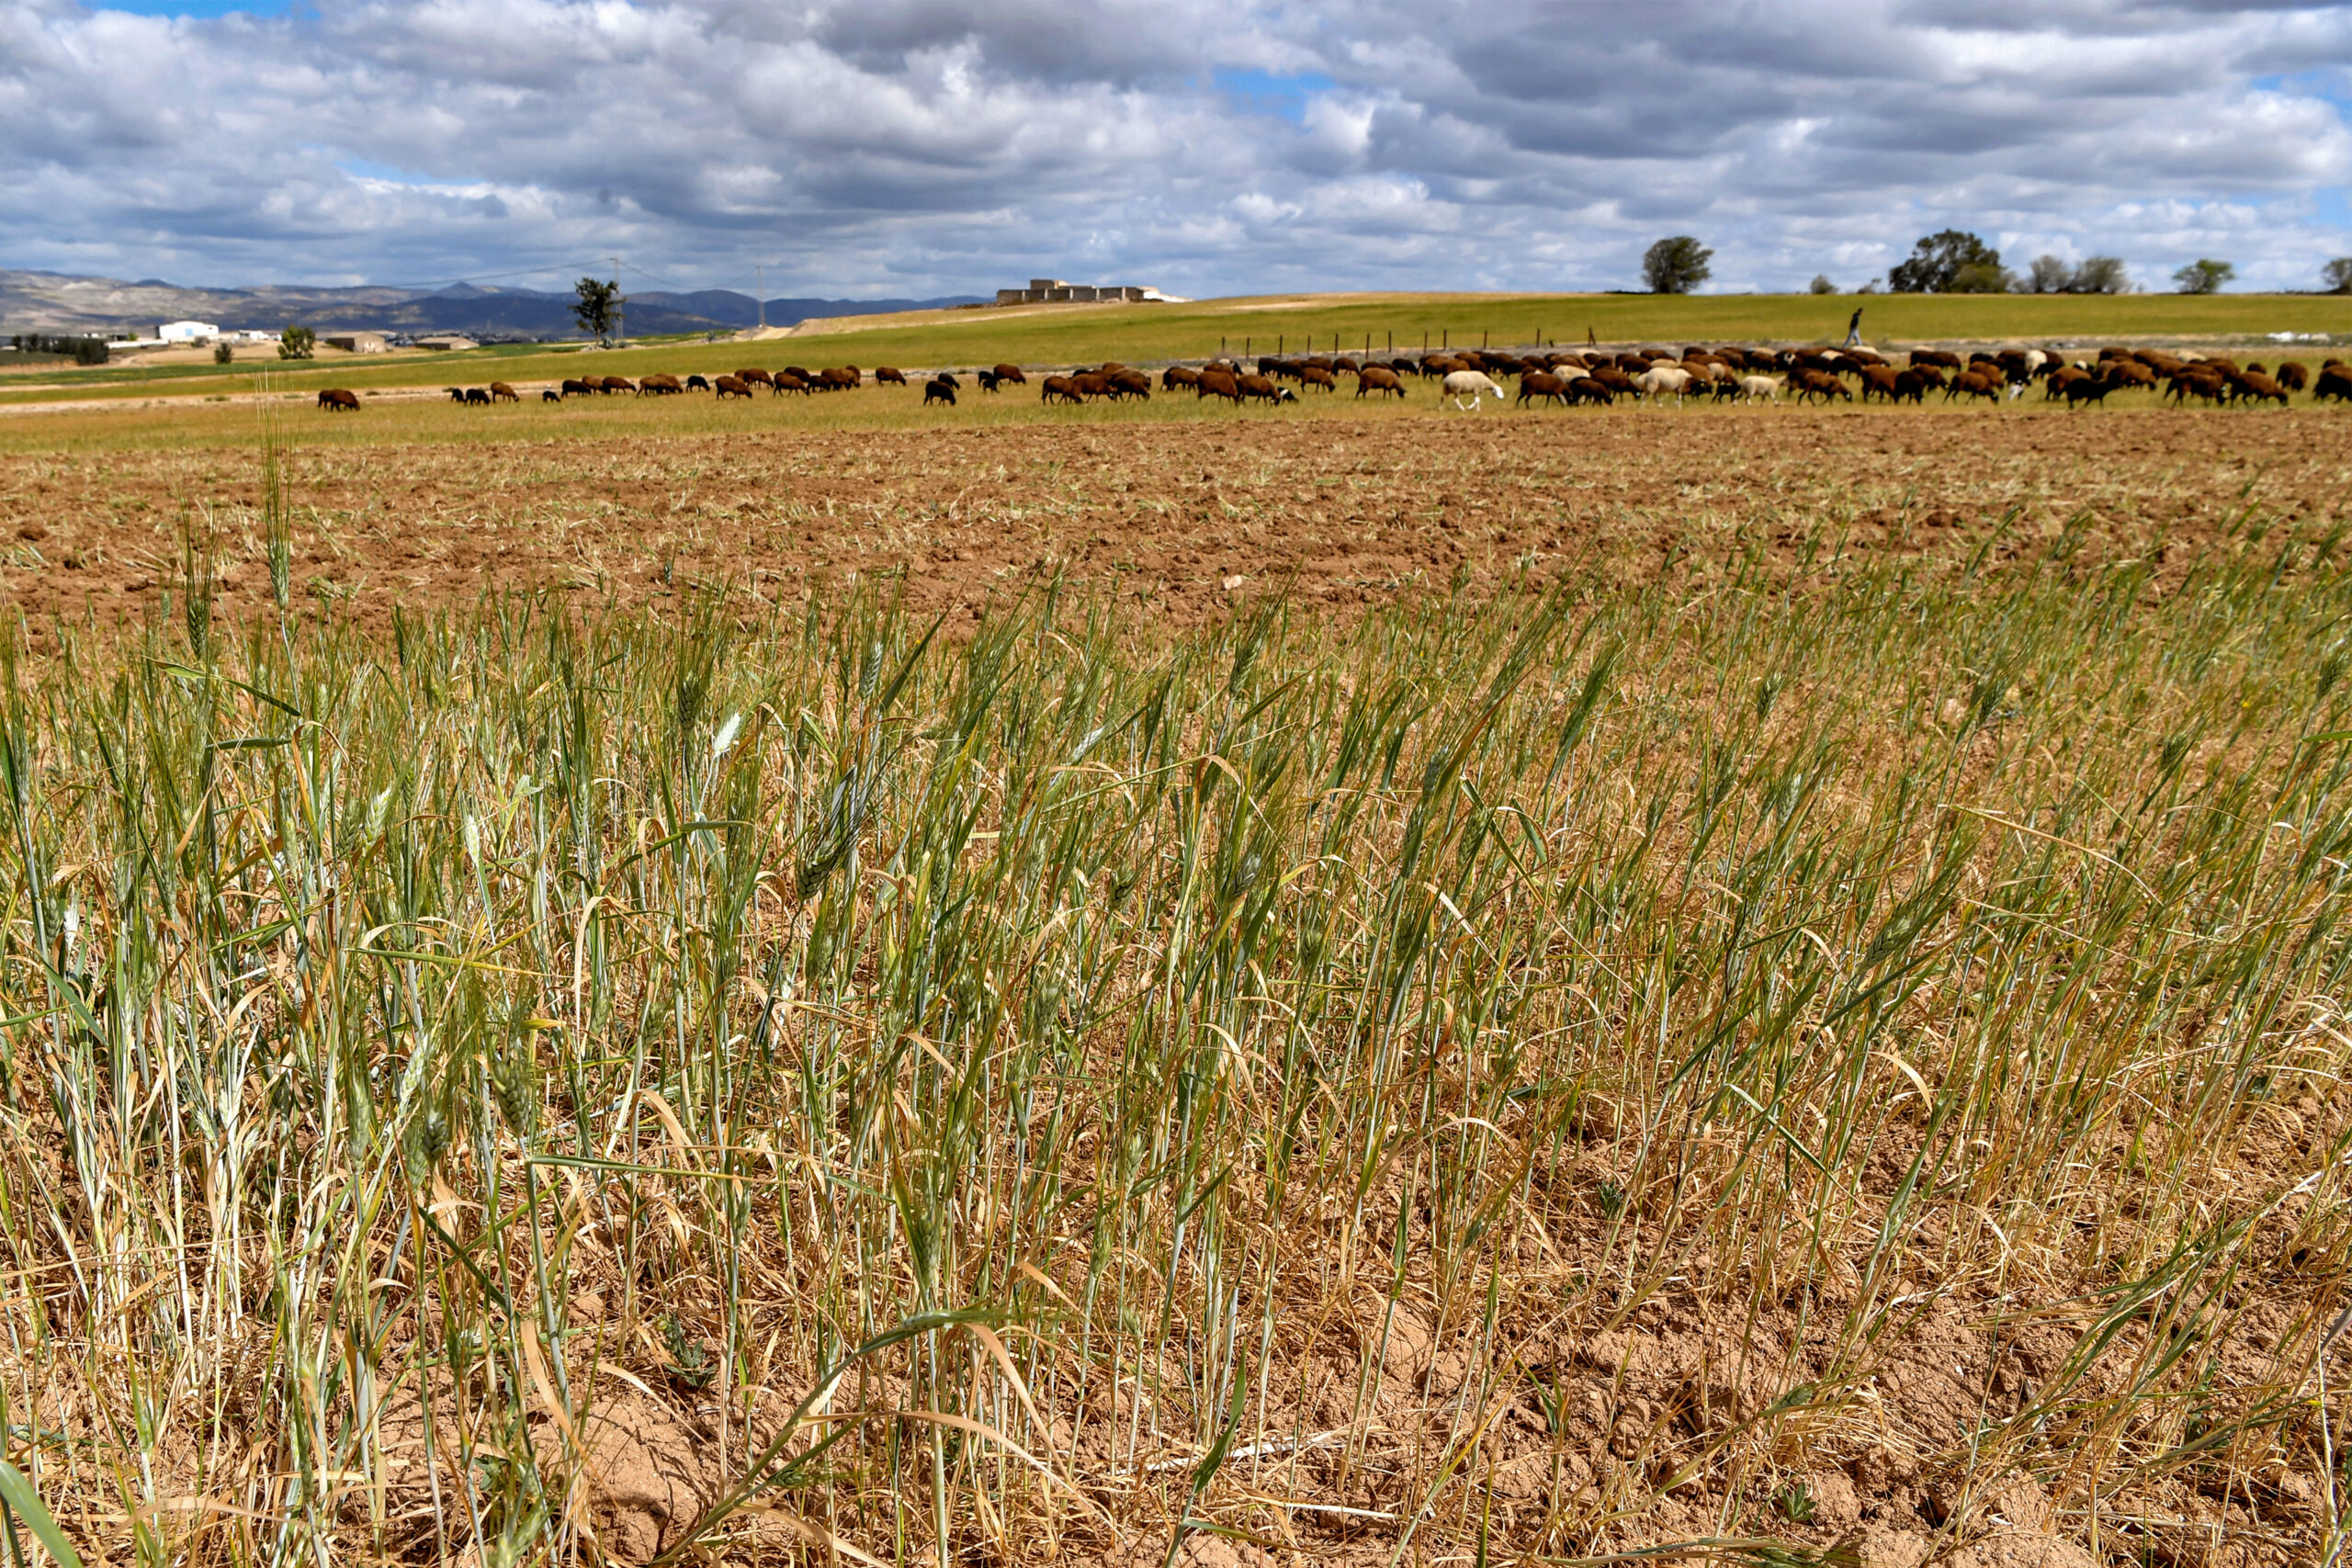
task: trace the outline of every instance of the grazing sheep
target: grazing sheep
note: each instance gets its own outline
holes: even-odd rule
[[[1170,366],[1164,370],[1161,381],[1162,390],[1172,391],[1181,388],[1197,386],[1199,373],[1185,367]]]
[[[1924,394],[1931,384],[1929,378],[1936,374],[1933,367],[1906,368],[1895,374],[1893,402],[1909,401],[1915,405],[1923,405]]]
[[[352,390],[341,389],[327,389],[317,392],[318,408],[327,412],[357,412],[361,407],[358,395]]]
[[[999,390],[1001,379],[993,369],[982,369],[976,372],[976,377],[981,391],[993,394]]]
[[[683,386],[674,376],[664,373],[647,376],[640,379],[638,389],[639,397],[650,393],[657,396],[683,394]]]
[[[1459,369],[1446,373],[1441,383],[1441,396],[1452,400],[1457,409],[1468,408],[1475,410],[1482,407],[1484,399],[1491,394],[1498,402],[1505,397],[1502,389],[1480,370]],[[1466,405],[1462,401],[1465,398],[1471,400]]]
[[[1272,378],[1261,374],[1245,374],[1238,378],[1237,384],[1239,395],[1236,400],[1258,400],[1278,404],[1288,397],[1286,391],[1277,387]]]
[[[1026,385],[1026,378],[1020,367],[1010,363],[1001,363],[993,367],[993,373],[998,382]]]
[[[560,404],[563,401],[562,395],[557,390],[553,389],[544,389],[541,393],[542,402]]]
[[[711,383],[702,375],[696,374],[688,376],[684,384],[686,390],[690,392],[696,390],[710,391]]]
[[[923,402],[926,407],[936,401],[943,401],[953,408],[957,402],[956,388],[954,383],[942,376],[927,381],[924,388]],[[881,373],[877,372],[877,382]]]
[[[1238,376],[1230,370],[1219,369],[1204,369],[1200,374],[1195,384],[1196,399],[1216,396],[1228,400],[1238,406],[1242,400]]]
[[[566,378],[561,382],[561,396],[568,397],[573,395],[587,395],[601,392],[601,384],[594,379]]]
[[[1328,393],[1336,390],[1336,377],[1330,369],[1309,366],[1301,368],[1297,376],[1302,387],[1312,387],[1320,389]]]
[[[805,397],[811,394],[812,387],[807,378],[787,369],[775,373],[772,389],[773,395],[781,396],[789,393],[797,393]]]
[[[1406,392],[1401,378],[1394,369],[1382,366],[1366,366],[1358,374],[1359,386],[1356,396],[1361,399],[1373,392],[1379,392],[1385,396],[1393,392],[1399,400],[1405,400]]]
[[[1042,385],[1041,402],[1049,403],[1058,400],[1079,405],[1084,400],[1078,378],[1065,376],[1048,376]]]
[[[1761,374],[1743,376],[1738,382],[1740,400],[1747,402],[1763,401],[1776,402],[1782,382],[1779,378]]]
[[[1130,396],[1148,401],[1151,394],[1150,378],[1147,373],[1130,368],[1122,367],[1107,374],[1104,378],[1110,383],[1110,395],[1115,401]]]
[[[469,388],[465,390],[464,400],[467,405],[489,407],[492,400],[489,392],[483,388]]]
[[[1971,369],[1957,377],[1946,389],[1946,402],[1962,394],[1998,403],[2003,384],[1996,368],[1993,370]]]
[[[766,386],[772,384],[772,374],[763,368],[737,369],[733,374],[735,378],[747,386]]]
[[[1635,385],[1641,394],[1653,401],[1671,395],[1679,401],[1686,395],[1693,380],[1690,372],[1678,367],[1657,366],[1634,378]]]
[[[812,384],[817,390],[827,391],[852,389],[862,385],[862,375],[854,366],[822,368]]]
[[[2070,410],[2077,410],[2085,404],[2095,402],[2103,404],[2104,399],[2116,384],[2086,373],[2081,373],[2064,381],[2060,389]]]
[[[2256,402],[2275,400],[2282,408],[2289,404],[2289,393],[2272,377],[2249,371],[2242,376],[2237,384],[2238,400]]]
[[[2291,392],[2303,390],[2308,384],[2309,374],[2305,366],[2299,361],[2288,360],[2280,363],[2274,374],[2274,378],[2281,387]]]
[[[1896,372],[1883,365],[1863,366],[1860,371],[1860,400],[1866,403],[1875,395],[1883,400],[1892,403],[1896,400]]]
[[[616,376],[601,377],[600,389],[604,394],[612,394],[621,392],[635,392],[634,383],[627,378]]]
[[[457,387],[450,387],[445,389],[450,400],[454,402],[461,404],[466,400],[464,389]]]
[[[1609,405],[1614,402],[1615,393],[1609,386],[1591,376],[1578,376],[1569,381],[1566,389],[1566,400],[1572,404],[1591,404]]]
[[[503,400],[520,403],[519,395],[512,386],[502,381],[493,381],[487,389],[493,402]]]
[[[716,398],[720,400],[731,396],[749,400],[752,395],[750,386],[738,376],[721,375],[716,378],[714,389]]]
[[[895,367],[882,367],[874,371],[876,385],[890,384],[904,386],[908,384],[904,372]]]
[[[2337,400],[2352,400],[2352,372],[2348,372],[2341,365],[2332,362],[2319,372],[2312,389],[2314,401]]]
[[[1567,383],[1562,377],[1546,370],[1530,370],[1522,373],[1516,402],[1523,404],[1537,397],[1555,403],[1566,404]]]
[[[1797,400],[1802,402],[1823,401],[1833,400],[1852,400],[1852,395],[1838,377],[1829,372],[1816,368],[1798,367],[1790,372],[1786,384],[1792,389]]]

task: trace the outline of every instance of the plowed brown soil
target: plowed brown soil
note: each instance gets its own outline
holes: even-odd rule
[[[1170,626],[1221,614],[1233,596],[1287,583],[1304,601],[1341,610],[1387,596],[1521,572],[1630,578],[1760,554],[1782,570],[1837,570],[1842,555],[1938,554],[2002,521],[2020,543],[2081,516],[2114,547],[2162,552],[2211,533],[2249,501],[2285,514],[2333,513],[2352,467],[2352,420],[2334,412],[2064,413],[1620,412],[1603,415],[1310,420],[1072,427],[650,434],[605,443],[572,438],[296,447],[291,463],[298,593],[338,602],[368,624],[503,590],[555,590],[587,604],[643,602],[706,583],[794,601],[824,576],[904,570],[911,603],[930,611],[972,608],[1055,568]],[[61,444],[0,468],[0,597],[32,619],[133,619],[153,613],[181,570],[181,517],[213,517],[224,609],[262,610],[270,590],[255,521],[260,462],[253,446],[107,451]]]

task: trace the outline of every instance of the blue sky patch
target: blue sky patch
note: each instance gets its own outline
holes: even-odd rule
[[[1215,87],[1252,111],[1303,124],[1305,108],[1310,97],[1332,91],[1338,85],[1328,75],[1309,73],[1294,75],[1282,75],[1262,71],[1220,69],[1211,73]]]

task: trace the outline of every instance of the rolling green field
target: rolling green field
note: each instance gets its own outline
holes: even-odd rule
[[[288,369],[288,386],[379,388],[540,381],[583,374],[714,373],[749,365],[972,366],[1005,361],[1051,367],[1113,358],[1138,364],[1303,349],[1408,350],[1447,345],[1600,342],[1838,342],[1855,306],[1863,307],[1865,336],[1880,345],[1919,342],[2250,340],[2276,331],[2352,336],[2352,297],[2313,295],[1951,296],[1389,295],[1268,297],[1170,305],[1039,307],[928,312],[901,317],[846,318],[804,336],[755,343],[670,340],[609,352],[517,344],[447,355],[338,360]],[[224,372],[202,366],[136,369],[118,366],[26,377],[21,386],[0,381],[0,404],[70,398],[219,394],[250,389],[252,367]]]

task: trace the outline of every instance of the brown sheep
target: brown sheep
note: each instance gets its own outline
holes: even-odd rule
[[[1233,372],[1223,370],[1204,370],[1199,374],[1195,387],[1196,398],[1214,396],[1224,398],[1238,405],[1242,400],[1238,379]],[[2326,379],[2323,376],[2323,386]]]
[[[1890,400],[1898,403],[1906,400],[1915,404],[1923,403],[1924,394],[1930,383],[1928,378],[1933,371],[1933,367],[1911,368],[1907,367],[1894,375],[1893,394]]]
[[[2283,407],[2289,403],[2289,393],[2270,375],[2249,372],[2243,374],[2237,384],[2239,400],[2257,402],[2274,400]]]
[[[1896,376],[1893,370],[1883,365],[1863,366],[1860,370],[1860,400],[1866,403],[1874,396],[1891,403],[1896,400]]]
[[[1614,402],[1615,393],[1611,388],[1592,376],[1577,376],[1568,381],[1565,400],[1571,404],[1594,404],[1608,405]]]
[[[1061,376],[1048,376],[1042,385],[1041,402],[1049,403],[1058,400],[1077,404],[1084,401],[1078,378]]]
[[[1946,389],[1946,402],[1961,395],[1998,402],[2002,382],[1996,368],[1993,370],[1971,369],[1955,378]]]
[[[763,368],[737,369],[733,374],[735,378],[747,386],[763,386],[772,385],[772,374]]]
[[[605,376],[600,379],[600,390],[605,394],[623,392],[634,392],[635,389],[634,384],[627,378],[616,376]]]
[[[1240,396],[1238,400],[1258,400],[1279,404],[1283,394],[1270,377],[1257,374],[1246,374],[1238,378],[1237,384]]]
[[[1327,392],[1335,391],[1336,384],[1334,374],[1329,369],[1308,365],[1300,370],[1298,377],[1302,386],[1317,388]]]
[[[1521,374],[1516,400],[1523,405],[1532,398],[1541,398],[1555,403],[1565,403],[1567,383],[1563,378],[1549,371],[1531,370]]]
[[[1614,396],[1630,395],[1634,389],[1634,378],[1619,367],[1611,365],[1594,367],[1589,372],[1589,378],[1596,380]]]
[[[791,375],[798,378],[805,382],[813,384],[816,379],[815,374],[807,368],[797,365],[790,365],[775,374],[780,375]]]
[[[664,395],[682,394],[684,389],[676,377],[666,373],[643,377],[639,383],[638,393],[641,396],[650,393],[658,396]],[[494,397],[497,389],[494,385],[492,390]]]
[[[2280,363],[2274,374],[2275,378],[2281,387],[2291,392],[2298,392],[2306,389],[2309,378],[2306,367],[2299,361],[2288,360]]]
[[[487,388],[492,402],[503,400],[520,403],[519,395],[512,386],[502,381],[494,381]]]
[[[1197,387],[1200,373],[1184,367],[1171,365],[1162,373],[1162,390],[1172,391],[1184,387]]]
[[[813,385],[818,390],[830,391],[854,389],[862,384],[862,378],[854,367],[838,367],[820,369]]]
[[[1356,395],[1360,400],[1369,393],[1376,391],[1385,395],[1392,392],[1400,400],[1406,399],[1406,391],[1401,380],[1396,371],[1385,367],[1369,366],[1359,372],[1359,388]]]
[[[2104,398],[2115,388],[2115,383],[2086,373],[2078,373],[2065,380],[2059,389],[2071,410],[2077,410],[2086,403],[2096,402],[2103,404]]]
[[[723,400],[731,396],[748,399],[752,396],[750,386],[738,376],[721,375],[714,381],[714,390],[717,400]]]
[[[904,386],[909,385],[903,372],[896,367],[882,367],[874,371],[876,385],[890,384]]]
[[[1123,367],[1114,371],[1107,372],[1103,378],[1110,385],[1110,394],[1115,400],[1132,396],[1148,401],[1150,397],[1150,378],[1147,373]]]
[[[568,397],[573,395],[589,395],[601,390],[601,383],[592,379],[566,378],[561,383],[561,396]]]
[[[358,395],[352,390],[341,389],[326,389],[317,394],[318,408],[327,412],[357,412],[361,406]]]
[[[943,377],[928,380],[924,389],[923,403],[927,407],[935,401],[943,401],[953,408],[956,403],[956,387]],[[877,371],[877,382],[881,373]]]
[[[2315,401],[2336,400],[2352,400],[2352,374],[2340,365],[2332,362],[2321,369],[2313,385],[2312,393]]]
[[[797,393],[805,397],[810,395],[812,389],[809,381],[804,377],[787,369],[775,373],[772,388],[773,394],[779,396],[788,393]]]
[[[1026,378],[1020,367],[1008,363],[1001,363],[992,367],[994,376],[1000,383],[1026,384]]]
[[[1915,349],[1908,355],[1910,367],[1931,367],[1944,369],[1958,370],[1962,363],[1958,355],[1948,351]]]

